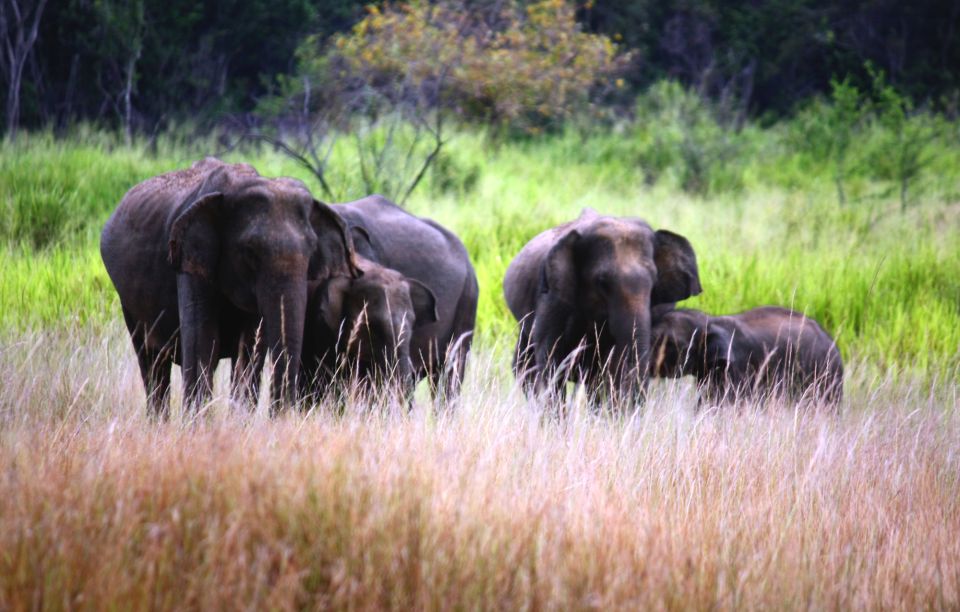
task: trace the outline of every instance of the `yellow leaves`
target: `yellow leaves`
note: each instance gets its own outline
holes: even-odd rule
[[[610,38],[583,32],[576,20],[575,5],[567,0],[539,0],[523,8],[508,3],[494,29],[460,4],[416,2],[400,5],[371,6],[349,36],[334,38],[334,51],[372,82],[393,78],[429,83],[438,81],[443,74],[444,100],[471,118],[491,119],[527,129],[569,116],[575,108],[584,107],[595,84],[610,82],[624,57]],[[615,79],[618,89],[624,86],[623,79]]]

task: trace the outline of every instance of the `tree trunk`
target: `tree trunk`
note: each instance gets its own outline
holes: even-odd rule
[[[132,146],[132,102],[131,100],[136,64],[141,54],[141,50],[139,45],[135,52],[128,60],[125,72],[125,83],[123,96],[124,102],[124,126],[125,142],[127,147]]]
[[[12,66],[8,91],[6,102],[6,127],[5,132],[11,141],[15,141],[16,139],[19,117],[19,104],[20,76],[22,64],[19,66]]]
[[[38,0],[32,15],[27,12],[28,7],[20,4],[20,0],[1,0],[5,3],[9,1],[13,19],[9,21],[5,9],[2,14],[4,24],[7,30],[5,43],[6,67],[8,71],[8,90],[6,102],[6,132],[9,138],[14,139],[19,126],[20,92],[23,71],[37,37],[39,22],[45,7],[47,0]]]

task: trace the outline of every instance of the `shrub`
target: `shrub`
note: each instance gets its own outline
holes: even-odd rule
[[[686,90],[676,82],[664,81],[654,85],[637,100],[635,137],[639,144],[638,160],[651,183],[671,168],[675,173],[680,187],[687,192],[698,194],[740,190],[743,185],[741,155],[742,145],[738,131],[720,124],[711,105],[697,94]]]
[[[794,150],[800,151],[813,160],[821,160],[832,168],[833,179],[836,187],[838,201],[842,205],[846,203],[847,196],[843,185],[849,171],[849,153],[851,145],[862,136],[863,125],[869,110],[859,90],[846,79],[839,81],[835,79],[831,81],[831,101],[828,103],[819,98],[799,113],[788,138],[790,144]]]
[[[339,67],[337,78],[358,79],[367,87],[375,89],[396,81],[407,82],[412,90],[435,89],[434,104],[453,110],[465,120],[486,122],[532,132],[550,127],[584,109],[599,91],[623,85],[614,77],[628,59],[607,36],[584,33],[576,21],[574,6],[565,0],[541,0],[524,6],[517,2],[507,2],[485,10],[467,6],[466,2],[449,1],[436,4],[421,2],[370,8],[367,17],[358,23],[349,34],[334,37],[332,47],[326,50],[310,49],[300,52],[309,61],[302,66]],[[313,58],[325,53],[326,62]]]
[[[871,161],[879,177],[895,181],[898,186],[901,211],[905,211],[908,203],[908,191],[910,183],[916,180],[929,161],[926,145],[936,137],[934,118],[924,113],[916,113],[911,98],[901,94],[886,81],[884,73],[867,65],[873,79],[873,94],[876,100],[875,120],[881,128],[880,132],[882,136],[880,145],[874,149]]]

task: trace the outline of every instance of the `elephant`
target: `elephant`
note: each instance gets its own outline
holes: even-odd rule
[[[359,256],[402,275],[412,291],[410,297],[415,298],[416,286],[421,285],[432,294],[435,307],[434,320],[421,321],[418,317],[409,340],[409,350],[414,382],[429,377],[434,397],[453,400],[459,393],[476,321],[479,292],[477,277],[466,248],[457,236],[434,221],[412,215],[383,196],[373,195],[355,201],[331,206],[344,219],[350,228],[354,245]]]
[[[295,400],[306,314],[308,282],[358,275],[352,239],[344,221],[330,207],[315,200],[305,186],[295,179],[262,177],[250,165],[225,163],[208,157],[186,169],[169,172],[144,181],[129,190],[103,228],[100,245],[102,260],[119,296],[124,318],[134,346],[148,399],[148,411],[166,418],[172,363],[182,366],[185,405],[194,406],[211,392],[213,372],[220,358],[234,358],[237,372],[247,363],[264,357],[244,353],[244,330],[260,328],[275,365],[272,386],[276,404]]]
[[[611,399],[642,400],[646,390],[652,306],[679,301],[702,292],[695,252],[686,238],[666,230],[655,231],[639,218],[606,216],[588,208],[575,220],[543,232],[531,239],[509,264],[503,282],[505,301],[520,325],[513,370],[526,391],[543,391],[551,381],[562,396],[567,380],[584,384],[594,401],[604,393]]]
[[[657,313],[652,328],[653,340],[652,375],[659,377],[695,376],[708,401],[717,404],[731,403],[740,397],[780,396],[797,401],[805,398],[829,405],[838,405],[842,398],[843,365],[840,353],[833,339],[815,320],[793,310],[775,306],[766,306],[727,316],[711,316],[698,310],[680,309]]]
[[[303,350],[303,366],[306,374],[301,377],[305,394],[321,395],[334,379],[346,379],[353,375],[366,383],[381,383],[398,382],[405,396],[411,397],[415,380],[413,361],[410,354],[412,339],[423,327],[438,321],[435,293],[421,282],[358,255],[357,262],[362,274],[359,278],[335,277],[319,282],[310,292]]]

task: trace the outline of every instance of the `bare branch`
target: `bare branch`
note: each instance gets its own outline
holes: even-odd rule
[[[324,175],[323,167],[314,166],[311,161],[295,150],[280,138],[276,138],[260,133],[247,133],[240,138],[244,139],[257,140],[270,144],[295,161],[304,168],[312,173],[318,181],[326,197],[335,200],[337,199],[334,193],[328,184]]]

